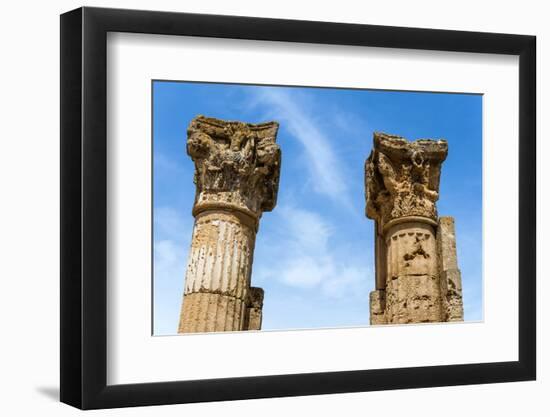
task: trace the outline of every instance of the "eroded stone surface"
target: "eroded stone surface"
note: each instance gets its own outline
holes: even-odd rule
[[[375,325],[380,324],[386,324],[385,309],[386,298],[384,290],[375,290],[370,293],[370,320],[371,324]]]
[[[260,330],[262,322],[262,314],[264,294],[264,289],[257,287],[251,287],[250,289],[248,302],[247,307],[247,320],[244,326],[245,330]]]
[[[240,216],[228,211],[222,211],[218,212],[212,210],[198,214],[195,223],[188,262],[185,286],[185,294],[200,292],[215,292],[240,299],[245,301],[249,285],[255,239],[255,233],[254,229],[241,220]]]
[[[443,140],[436,141],[424,139],[411,142],[402,137],[380,133],[374,133],[374,148],[365,165],[366,201],[366,211],[369,218],[374,219],[383,225],[392,220],[408,216],[420,216],[437,220],[436,202],[439,196],[439,185],[441,165],[447,155],[447,142]]]
[[[432,225],[418,221],[397,224],[386,232],[386,239],[387,267],[386,272],[386,320],[390,323],[401,323],[434,322],[441,321],[441,301],[439,288],[438,269],[435,234]]]
[[[461,274],[458,268],[456,249],[456,243],[454,219],[451,217],[440,217],[437,235],[439,258],[439,265],[441,276],[441,292],[443,299],[444,314],[446,321],[463,321],[463,308],[462,289]]]
[[[187,151],[195,163],[196,196],[193,211],[195,222],[186,275],[184,295],[178,332],[229,331],[254,329],[259,330],[261,326],[263,290],[250,287],[255,239],[259,220],[263,212],[272,210],[276,203],[281,155],[276,139],[278,124],[274,122],[254,125],[235,121],[227,121],[199,116],[191,122],[188,130]]]
[[[178,331],[180,333],[207,332],[214,332],[242,330],[246,315],[246,303],[241,299],[214,292],[198,292],[194,293],[185,294],[182,309]]]
[[[433,322],[462,320],[462,293],[460,285],[460,275],[456,261],[456,246],[454,234],[454,224],[452,218],[443,218],[438,222],[436,203],[439,197],[439,186],[441,166],[447,155],[448,148],[446,141],[424,139],[411,142],[402,137],[375,132],[373,149],[365,165],[366,215],[375,221],[375,247],[376,289],[370,294],[370,308],[371,324]]]
[[[275,207],[278,189],[281,155],[279,146],[275,143],[279,125],[275,122],[259,124],[251,124],[235,121],[226,121],[199,116],[191,122],[188,130],[187,151],[195,163],[195,175],[194,180],[197,188],[194,213],[213,207],[217,208],[226,206],[233,210],[240,210],[253,217],[259,217],[263,211],[270,211]]]

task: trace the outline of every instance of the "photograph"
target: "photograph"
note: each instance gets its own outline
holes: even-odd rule
[[[152,79],[152,247],[153,337],[209,332],[272,331],[420,324],[483,322],[483,94],[429,91],[408,91],[279,85],[260,85]]]
[[[550,215],[550,165],[543,160],[550,150],[550,108],[550,25],[543,1],[446,3],[437,0],[361,2],[350,0],[320,2],[232,0],[173,1],[101,0],[32,1],[3,3],[2,128],[2,301],[2,416],[126,417],[493,417],[549,415],[550,361],[543,356],[550,348],[550,305],[543,297],[550,292]]]
[[[24,109],[7,144],[21,147],[7,176],[9,184],[29,167],[57,167],[58,194],[43,186],[44,169],[29,170],[27,186],[14,186],[26,199],[3,205],[29,216],[19,221],[5,215],[21,240],[9,243],[14,248],[36,247],[37,260],[17,259],[7,282],[22,286],[6,292],[9,312],[23,312],[29,322],[14,321],[18,353],[24,345],[38,351],[24,367],[15,359],[10,381],[30,381],[40,408],[48,397],[82,411],[132,407],[132,413],[178,415],[184,410],[215,415],[358,414],[388,414],[388,403],[397,414],[424,415],[444,411],[458,416],[475,415],[481,403],[509,414],[535,414],[542,395],[537,345],[548,338],[541,325],[537,295],[537,272],[543,261],[537,218],[541,184],[538,118],[540,39],[549,33],[543,17],[523,5],[494,14],[494,7],[442,9],[435,3],[424,8],[401,1],[403,7],[383,3],[312,8],[293,2],[286,13],[224,2],[155,10],[144,4],[127,7],[62,6],[56,35],[45,4],[34,21],[41,35],[23,33],[28,47],[15,46],[27,83],[7,83],[15,92],[10,107]],[[23,89],[51,91],[32,117]],[[51,230],[47,239],[37,240],[20,230],[37,220]],[[45,53],[58,61],[38,78],[28,76]],[[16,275],[22,266],[35,268],[35,291],[26,291],[29,281]],[[47,124],[59,129],[59,147],[43,139]],[[58,267],[58,286],[44,280],[47,262]],[[51,197],[55,222],[45,219],[42,194]],[[13,395],[13,408],[30,405],[29,396]],[[59,52],[46,53],[47,33]],[[58,257],[51,253],[52,237],[59,240]],[[23,304],[19,295],[29,294],[32,302]]]

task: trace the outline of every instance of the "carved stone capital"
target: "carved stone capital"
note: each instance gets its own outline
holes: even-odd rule
[[[375,220],[382,227],[390,221],[404,217],[413,216],[437,220],[436,202],[439,197],[439,189],[440,173],[442,162],[446,159],[448,146],[446,140],[437,140],[421,139],[411,142],[402,137],[375,132],[373,149],[365,164],[366,210],[367,217]]]
[[[196,215],[205,210],[220,209],[242,212],[256,219],[260,217],[263,211],[271,211],[276,204],[281,160],[281,152],[276,140],[279,125],[275,122],[256,124],[250,124],[237,121],[227,121],[199,116],[192,120],[188,128],[187,151],[195,163],[195,174],[196,194],[193,214]]]

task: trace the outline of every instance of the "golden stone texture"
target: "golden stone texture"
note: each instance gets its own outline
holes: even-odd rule
[[[462,294],[460,271],[457,266],[454,221],[451,217],[438,218],[436,203],[439,197],[439,186],[441,166],[447,156],[448,146],[446,141],[423,139],[411,142],[402,137],[375,132],[373,149],[365,165],[366,215],[375,221],[375,250],[376,288],[370,295],[370,324],[395,324],[428,322],[463,321]]]
[[[255,240],[260,218],[264,211],[270,211],[275,207],[278,189],[281,155],[276,139],[278,128],[277,122],[250,124],[197,116],[191,123],[188,129],[187,151],[195,163],[195,175],[196,193],[193,211],[195,222],[186,275],[183,300],[178,333],[224,331],[259,330],[261,326],[263,299],[263,289],[250,286]]]

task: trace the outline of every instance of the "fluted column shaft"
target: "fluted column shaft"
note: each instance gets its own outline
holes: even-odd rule
[[[184,297],[179,332],[202,332],[243,330],[248,302],[255,238],[253,220],[237,213],[209,210],[198,215],[195,223],[185,282]]]

